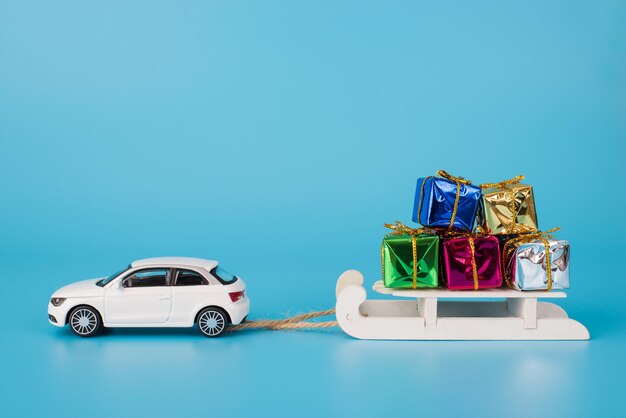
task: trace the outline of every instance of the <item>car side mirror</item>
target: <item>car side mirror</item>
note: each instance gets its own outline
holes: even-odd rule
[[[127,278],[122,281],[121,285],[123,288],[127,288],[132,287],[132,278]]]

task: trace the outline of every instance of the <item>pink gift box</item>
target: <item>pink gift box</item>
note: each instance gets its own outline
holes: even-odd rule
[[[446,284],[449,289],[462,290],[475,290],[475,285],[472,264],[472,254],[469,237],[460,237],[443,241],[443,260]],[[501,260],[499,240],[494,236],[473,237],[474,245],[474,255],[479,289],[488,288],[496,288],[502,286]]]

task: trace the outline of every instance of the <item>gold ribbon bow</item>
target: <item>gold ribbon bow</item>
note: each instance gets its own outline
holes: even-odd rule
[[[501,181],[496,183],[484,183],[479,185],[480,189],[497,188],[502,188],[506,189],[510,185],[517,184],[521,182],[526,177],[523,175],[519,175],[515,177],[510,179]]]
[[[447,179],[454,182],[468,185],[471,184],[471,181],[460,176],[454,176],[450,174],[444,170],[439,170],[436,174],[439,176]]]
[[[423,234],[429,234],[431,235],[435,233],[435,231],[431,229],[427,228],[412,228],[406,225],[399,221],[397,221],[393,224],[384,223],[384,226],[392,230],[388,235],[408,235],[415,236]]]
[[[391,224],[385,223],[384,226],[392,230],[392,231],[386,235],[411,235],[412,244],[413,272],[412,270],[413,289],[417,289],[417,282],[418,264],[417,253],[416,236],[423,234],[434,234],[436,231],[426,228],[411,228],[399,221],[396,221],[395,224]],[[384,248],[381,246],[381,256],[382,274],[384,277]]]
[[[436,174],[440,177],[444,178],[451,181],[455,182],[457,187],[453,209],[448,229],[451,230],[453,227],[457,212],[459,203],[460,193],[461,184],[470,185],[471,181],[462,177],[458,176],[454,176],[450,174],[444,170],[439,170]],[[421,225],[421,218],[420,216],[424,192],[424,187],[427,180],[435,176],[429,176],[424,179],[421,186],[420,192],[420,196],[418,204],[418,211],[417,215],[418,221]]]
[[[515,206],[515,199],[514,192],[509,186],[520,183],[525,177],[524,175],[519,175],[513,178],[495,183],[485,183],[478,185],[482,189],[497,188],[506,190],[508,194],[509,208],[511,215],[513,224],[510,232],[513,233],[525,232],[518,227],[517,222],[517,212]]]
[[[506,242],[502,259],[502,268],[505,280],[508,286],[511,287],[510,277],[506,268],[505,263],[516,249],[518,245],[531,242],[537,240],[541,240],[545,248],[546,271],[548,283],[547,284],[547,291],[551,290],[553,285],[553,281],[551,267],[550,245],[548,239],[553,238],[552,233],[560,230],[560,227],[556,227],[549,230],[542,232],[541,231],[533,233],[525,234],[521,235]]]

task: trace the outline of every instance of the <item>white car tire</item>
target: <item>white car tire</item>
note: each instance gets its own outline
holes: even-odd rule
[[[98,311],[91,307],[87,306],[78,306],[72,310],[68,317],[69,326],[73,333],[81,337],[90,337],[98,333],[103,325]]]
[[[211,338],[218,337],[223,333],[228,325],[228,316],[223,310],[216,308],[204,308],[198,315],[197,324],[200,332],[206,336]]]

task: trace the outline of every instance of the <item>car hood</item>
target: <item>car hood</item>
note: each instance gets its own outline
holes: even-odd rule
[[[63,287],[54,292],[53,297],[85,297],[102,296],[104,292],[103,288],[96,285],[96,281],[97,282],[103,278],[93,278],[95,279],[90,279],[76,282]]]

